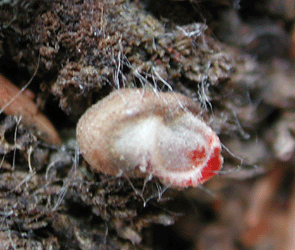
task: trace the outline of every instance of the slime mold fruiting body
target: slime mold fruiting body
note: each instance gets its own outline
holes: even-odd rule
[[[192,186],[196,187],[218,173],[222,166],[221,145],[219,138],[207,124],[197,115],[200,111],[199,105],[184,95],[173,92],[164,93],[146,89],[121,89],[114,92],[88,109],[80,119],[77,126],[77,139],[81,152],[88,163],[96,170],[109,175],[124,175],[132,178],[148,176],[157,176],[164,184],[179,188]]]

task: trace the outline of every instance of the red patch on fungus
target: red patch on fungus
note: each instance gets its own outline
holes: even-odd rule
[[[201,150],[197,150],[188,152],[188,157],[192,159],[193,162],[197,162],[201,159],[207,156],[206,155],[206,154],[204,146],[203,148],[202,146]]]
[[[203,168],[202,173],[202,178],[200,179],[200,183],[202,183],[207,180],[211,178],[212,176],[216,175],[218,170],[220,169],[222,165],[222,161],[219,152],[220,154],[220,148],[215,148],[213,153],[211,157],[208,161],[206,166]]]
[[[188,187],[192,185],[192,180],[190,179],[183,182],[185,183],[181,184],[183,185],[181,186]]]

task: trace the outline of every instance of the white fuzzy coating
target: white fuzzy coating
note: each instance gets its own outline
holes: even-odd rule
[[[106,174],[115,175],[122,173],[131,177],[143,177],[148,174],[158,177],[163,183],[176,187],[183,187],[196,186],[210,178],[222,167],[221,146],[218,136],[212,130],[196,113],[199,109],[198,105],[185,96],[175,93],[156,93],[152,90],[134,89],[117,90],[101,101],[89,108],[79,121],[77,127],[77,140],[84,157],[93,168]]]
[[[127,167],[125,168],[134,169],[138,166],[142,172],[146,172],[147,162],[153,158],[155,154],[157,142],[157,134],[159,129],[161,131],[162,124],[159,117],[150,117],[145,119],[126,127],[122,132],[122,136],[121,136],[114,142],[113,149],[118,154],[121,156],[120,158],[123,164]]]

